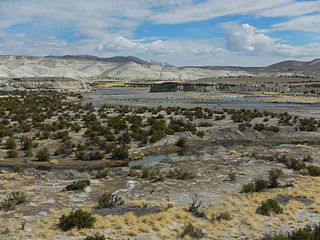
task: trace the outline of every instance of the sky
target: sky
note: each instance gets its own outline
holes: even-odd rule
[[[265,66],[288,59],[308,61],[320,57],[320,0],[177,0],[0,0],[0,55],[29,55],[33,56],[90,54],[101,57],[122,56],[132,56],[159,61],[164,61],[177,66],[196,65]]]

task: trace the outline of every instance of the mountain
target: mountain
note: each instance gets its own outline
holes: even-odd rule
[[[290,60],[281,62],[274,64],[271,65],[263,69],[270,71],[276,72],[293,72],[308,75],[320,75],[320,58],[307,62]]]
[[[241,76],[247,76],[252,74],[243,71],[219,70],[214,70],[191,67],[180,68],[180,67],[157,65],[153,64],[137,63],[137,58],[131,57],[115,57],[108,61],[96,60],[97,57],[89,56],[38,57],[18,56],[0,56],[0,78],[43,77],[66,77],[81,80],[107,80],[134,81],[138,80],[143,81],[155,80],[157,81],[162,80],[166,81],[179,80],[196,80],[201,78],[214,77]]]
[[[195,80],[203,78],[243,76],[256,76],[269,77],[283,75],[293,75],[297,74],[316,75],[320,76],[320,59],[316,59],[310,62],[286,61],[274,64],[267,67],[248,67],[226,66],[214,66],[192,67],[194,66],[180,67],[168,66],[165,64],[150,64],[150,62],[132,56],[126,57],[118,56],[110,58],[103,58],[87,55],[80,55],[76,56],[68,55],[60,57],[51,56],[47,57],[17,56],[0,56],[0,78],[25,78],[64,77],[82,81],[103,80],[130,81],[172,81],[183,80],[181,81]]]

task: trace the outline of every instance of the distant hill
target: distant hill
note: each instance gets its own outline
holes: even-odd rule
[[[307,62],[290,60],[277,63],[271,65],[266,67],[252,67],[230,66],[197,66],[197,68],[200,68],[214,70],[220,70],[239,71],[243,71],[252,73],[267,72],[291,73],[292,73],[308,75],[312,75],[316,76],[320,75],[320,59],[314,59],[314,60]]]
[[[142,59],[136,57],[130,56],[116,56],[108,58],[103,58],[95,56],[89,55],[66,55],[62,56],[48,56],[46,57],[53,58],[71,59],[78,60],[91,60],[107,62],[112,62],[121,63],[134,62],[140,64],[151,64],[151,63]]]
[[[309,62],[291,61],[286,61],[274,64],[267,67],[250,67],[228,66],[196,66],[179,67],[169,66],[165,63],[151,61],[154,63],[131,56],[119,56],[108,58],[104,58],[87,55],[75,55],[41,57],[25,56],[12,56],[0,55],[0,78],[33,77],[65,77],[82,80],[84,79],[89,80],[94,79],[109,80],[132,81],[138,80],[143,81],[155,80],[158,81],[195,80],[204,78],[225,77],[250,76],[266,77],[281,76],[294,76],[297,74],[320,76],[320,58]]]
[[[266,70],[276,72],[289,72],[302,73],[308,75],[320,75],[320,60],[319,58],[308,62],[290,60],[277,63],[264,68]]]

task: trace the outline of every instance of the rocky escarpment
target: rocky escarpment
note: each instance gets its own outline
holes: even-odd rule
[[[169,83],[164,83],[151,86],[150,92],[160,92],[193,91],[202,92],[221,91],[237,93],[240,92],[258,92],[262,91],[275,92],[294,92],[298,93],[309,92],[320,93],[320,84],[308,84],[300,85],[278,84],[274,83],[270,84],[262,83],[263,84],[256,83],[258,84],[231,83],[176,83],[173,82]]]
[[[83,81],[77,80],[71,78],[59,77],[27,77],[25,78],[0,78],[0,88],[5,91],[11,91],[15,90],[26,91],[48,91],[69,92],[85,92],[90,91],[90,87],[85,83]]]

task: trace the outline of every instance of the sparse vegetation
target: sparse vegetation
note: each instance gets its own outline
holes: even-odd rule
[[[86,179],[85,180],[81,180],[74,182],[71,184],[66,186],[66,190],[69,191],[83,190],[87,187],[90,186],[90,180]]]
[[[98,199],[98,208],[111,208],[124,204],[122,197],[110,194],[111,193],[103,193]]]
[[[279,203],[272,199],[269,199],[261,203],[261,206],[258,207],[256,211],[259,214],[264,215],[271,216],[271,214],[279,214],[283,213],[283,209],[280,205]]]
[[[183,230],[181,234],[180,235],[181,238],[183,238],[188,235],[190,237],[193,239],[200,239],[204,237],[205,235],[205,234],[202,230],[202,229],[196,227],[192,224],[190,222],[183,227]]]
[[[91,213],[79,209],[69,213],[68,215],[62,215],[59,220],[59,224],[58,225],[61,230],[66,231],[70,230],[75,227],[79,229],[88,228],[92,228],[96,220],[91,214]]]

